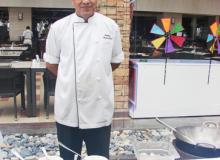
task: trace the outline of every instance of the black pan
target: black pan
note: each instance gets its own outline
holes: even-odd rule
[[[156,120],[173,131],[174,135],[176,138],[176,146],[183,151],[187,153],[189,153],[196,156],[207,158],[211,158],[220,157],[220,130],[216,127],[208,127],[203,125],[201,126],[184,126],[175,128],[171,127],[164,122],[156,118]]]

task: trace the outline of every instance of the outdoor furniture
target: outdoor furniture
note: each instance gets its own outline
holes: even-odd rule
[[[23,110],[25,110],[25,102],[24,85],[24,75],[20,72],[16,72],[14,68],[8,68],[0,67],[0,97],[3,98],[13,97],[14,99],[14,112],[15,120],[17,120],[17,107],[16,96],[19,94],[21,94],[21,105]]]
[[[25,75],[26,93],[27,91],[26,96],[27,104],[26,109],[26,113],[28,117],[34,117],[35,115],[35,114],[32,103],[32,85],[31,81],[32,83],[31,70],[31,66],[32,62],[30,61],[13,61],[8,64],[16,71],[14,72],[23,73],[21,74]]]
[[[52,73],[47,70],[43,76],[44,86],[44,107],[46,111],[46,118],[49,118],[49,100],[50,96],[54,96],[55,90],[56,80],[56,76],[52,74]]]
[[[6,47],[0,47],[0,59],[20,59],[24,59],[23,57],[25,57],[23,56],[27,54],[28,51],[28,55],[31,55],[27,57],[31,57],[32,59],[32,54],[30,48],[29,51],[27,46],[8,46]],[[22,58],[20,57],[22,56]]]

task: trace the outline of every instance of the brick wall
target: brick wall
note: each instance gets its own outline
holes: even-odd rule
[[[130,25],[131,22],[130,17],[130,8],[128,0],[98,0],[98,6],[97,8],[99,13],[101,13],[115,20],[120,27],[120,31],[121,33],[123,50],[125,54],[125,59],[124,61],[117,70],[113,73],[114,77],[115,91],[115,108],[127,108],[128,106],[128,81],[129,71],[128,67],[129,57],[129,51],[130,43],[129,45]]]

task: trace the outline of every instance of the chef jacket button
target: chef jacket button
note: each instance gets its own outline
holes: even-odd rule
[[[78,98],[78,102],[81,102],[81,98]]]
[[[100,62],[102,60],[99,58],[97,58],[97,62]]]
[[[102,96],[99,96],[97,97],[99,101],[100,100],[102,99]]]
[[[102,79],[100,77],[96,77],[96,80],[99,81]]]

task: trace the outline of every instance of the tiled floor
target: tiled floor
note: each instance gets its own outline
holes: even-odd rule
[[[50,100],[50,114],[49,119],[46,119],[46,116],[43,104],[43,82],[41,78],[41,74],[37,74],[36,80],[37,79],[36,85],[37,91],[37,116],[35,117],[27,117],[25,111],[22,112],[21,110],[20,95],[17,96],[18,114],[18,119],[16,122],[14,118],[13,98],[0,98],[0,124],[17,123],[31,123],[50,122],[54,122],[53,109],[53,103],[54,97],[51,97]]]
[[[43,98],[43,90],[44,92],[42,77],[41,79],[42,75],[41,74],[37,74],[36,80],[37,80],[36,84],[37,92],[36,90],[37,98],[37,102],[36,117],[27,117],[25,111],[21,112],[21,103],[20,99],[21,99],[20,95],[17,96],[18,114],[18,119],[16,122],[14,117],[13,98],[0,98],[0,124],[7,124],[26,123],[43,123],[54,122],[54,114],[53,105],[54,97],[50,97],[49,118],[50,119],[46,119],[46,113],[44,109]],[[115,118],[119,120],[128,118],[128,114],[127,109],[118,109],[114,116]]]
[[[53,105],[54,97],[50,97],[49,117],[49,119],[46,118],[46,111],[44,110],[43,97],[42,90],[37,101],[36,117],[27,117],[26,112],[27,111],[21,111],[20,96],[19,94],[17,97],[18,113],[18,117],[17,121],[15,121],[14,114],[13,102],[13,98],[5,99],[0,99],[0,124],[27,123],[41,123],[54,122],[54,110]],[[127,109],[116,109],[115,113],[114,114],[114,119],[119,121],[129,119],[128,113]]]

